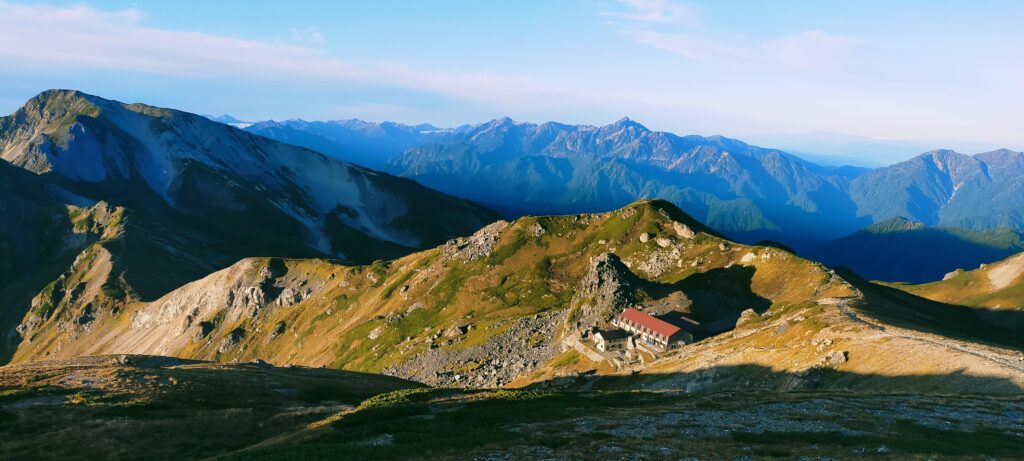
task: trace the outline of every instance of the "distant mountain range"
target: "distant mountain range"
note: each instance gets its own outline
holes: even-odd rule
[[[237,128],[245,128],[253,124],[252,123],[240,120],[229,114],[223,114],[218,116],[205,114],[203,116],[213,121],[233,126]]]
[[[665,132],[654,132],[627,118],[606,127],[517,123],[507,118],[478,125],[446,130],[424,130],[409,126],[348,121],[311,123],[295,121],[254,124],[248,131],[317,148],[339,158],[373,157],[363,161],[458,196],[468,197],[511,216],[610,210],[644,197],[666,198],[718,230],[755,239],[778,238],[788,230],[800,232],[802,240],[822,234],[839,236],[858,229],[870,221],[843,223],[821,217],[825,205],[852,207],[839,203],[850,180],[862,169],[822,167],[782,152],[754,147],[725,137],[676,136]],[[813,223],[834,228],[807,233],[806,226]],[[361,143],[379,147],[371,152],[357,148]],[[387,147],[377,140],[382,136],[391,144]]]
[[[929,151],[938,146],[963,152],[982,152],[995,150],[1008,146],[983,142],[948,140],[887,140],[839,133],[823,132],[812,132],[780,135],[756,135],[743,138],[749,142],[760,145],[774,146],[814,162],[827,165],[838,165],[847,164],[874,168],[888,165],[909,158],[912,154]]]
[[[389,159],[398,153],[407,149],[427,144],[453,142],[461,138],[461,133],[468,131],[471,127],[464,127],[453,129],[443,129],[426,124],[412,126],[389,122],[374,123],[355,119],[331,121],[315,121],[291,120],[283,122],[266,121],[255,123],[245,129],[248,131],[281,141],[306,147],[331,156],[372,168],[386,169]]]
[[[444,130],[427,125],[413,126],[352,120],[325,122],[284,121],[256,123],[248,131],[308,147],[345,160],[368,164],[460,197],[478,201],[509,216],[612,210],[639,198],[654,197],[670,200],[701,221],[735,239],[746,242],[776,240],[807,254],[869,226],[899,217],[928,225],[978,230],[1024,227],[1024,154],[1003,149],[971,156],[946,150],[931,151],[895,165],[878,168],[821,166],[776,149],[761,148],[720,136],[682,136],[651,130],[627,118],[607,126],[520,123],[504,118],[477,125]],[[979,263],[989,256],[965,254],[953,259]],[[942,272],[954,269],[938,263],[926,273]],[[867,248],[865,257],[885,256],[873,248]],[[915,279],[920,275],[898,272],[900,278]]]

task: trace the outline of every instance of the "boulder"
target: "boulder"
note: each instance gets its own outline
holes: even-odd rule
[[[747,309],[742,311],[738,320],[737,319],[736,327],[739,327],[749,322],[754,319],[758,318],[760,316],[752,309]]]
[[[687,239],[692,239],[696,234],[691,228],[684,224],[673,221],[673,228],[677,236]]]
[[[847,362],[848,360],[848,353],[845,351],[833,351],[826,355],[824,359],[826,364],[833,367],[837,367]]]
[[[246,332],[243,328],[239,327],[231,331],[229,334],[224,337],[219,346],[218,351],[224,353],[236,348],[241,341],[246,336]]]
[[[444,335],[446,337],[452,338],[461,336],[467,333],[472,329],[473,325],[472,324],[462,325],[463,326],[454,325],[445,330]]]

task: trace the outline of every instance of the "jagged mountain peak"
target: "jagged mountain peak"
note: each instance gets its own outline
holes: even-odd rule
[[[633,120],[628,117],[624,116],[610,126],[621,129],[632,128],[642,132],[650,131],[643,125]]]
[[[531,126],[531,124],[525,123],[520,123],[505,115],[504,117],[498,118],[479,125],[479,130],[484,131],[507,129],[522,126]]]
[[[966,165],[976,164],[979,160],[974,156],[948,149],[938,149],[923,153],[903,163],[904,164],[922,164],[928,166],[933,166],[940,171],[951,173],[958,167]],[[901,165],[897,163],[897,167]]]

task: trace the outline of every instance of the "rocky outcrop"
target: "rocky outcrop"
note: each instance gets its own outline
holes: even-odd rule
[[[848,358],[848,353],[845,351],[832,351],[823,358],[822,361],[825,365],[832,367],[837,367],[847,362]]]
[[[666,239],[659,239],[657,243],[660,248],[656,250],[648,252],[639,252],[633,256],[629,264],[630,267],[635,267],[641,274],[653,277],[658,277],[667,273],[677,267],[681,267],[682,261],[682,253],[678,247],[672,247],[671,242]]]
[[[56,329],[72,336],[85,329],[101,314],[96,308],[104,306],[104,316],[111,311],[109,296],[105,293],[114,294],[109,287],[119,283],[116,279],[112,280],[113,259],[110,253],[99,244],[95,244],[78,254],[69,268],[55,280],[42,289],[31,301],[31,307],[20,324],[16,327],[16,331],[25,342],[31,343],[35,335],[48,321]]]
[[[572,304],[576,309],[568,320],[570,330],[584,330],[593,327],[604,327],[617,314],[636,301],[634,291],[639,285],[639,280],[614,253],[603,253],[591,259],[590,269],[581,281],[579,290],[573,299]]]
[[[563,313],[554,312],[509,320],[512,324],[483,343],[465,348],[457,348],[458,341],[447,347],[433,345],[425,351],[411,357],[400,364],[384,369],[384,374],[413,380],[433,386],[450,387],[495,387],[504,385],[519,377],[524,376],[541,366],[561,351],[560,342],[555,339],[558,325],[562,323]],[[446,330],[443,336],[447,338],[460,336],[469,332],[472,327],[468,325],[455,325]],[[436,335],[435,342],[442,335]],[[492,324],[491,328],[500,327]]]
[[[496,244],[504,230],[511,224],[507,221],[499,220],[482,228],[469,237],[461,237],[450,240],[442,247],[442,261],[446,262],[450,260],[472,261],[477,259],[489,257],[493,252]]]

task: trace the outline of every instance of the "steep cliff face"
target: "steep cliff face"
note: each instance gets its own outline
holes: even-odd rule
[[[81,262],[83,250],[105,236],[113,236],[120,232],[119,220],[123,209],[77,197],[33,174],[0,161],[0,361],[6,361],[21,339],[21,333],[57,309],[57,305],[74,294],[76,299],[81,292],[66,293],[75,286],[67,286],[69,276]],[[24,318],[28,325],[17,328]]]

